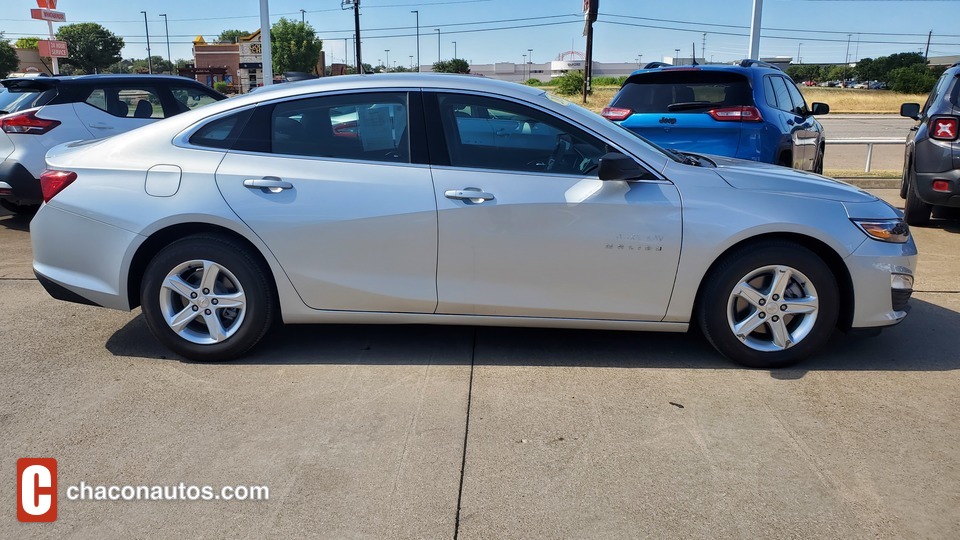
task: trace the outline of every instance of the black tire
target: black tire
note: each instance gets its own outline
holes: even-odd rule
[[[0,206],[12,213],[25,216],[33,216],[37,212],[41,205],[25,205],[17,204],[5,199],[0,199]]]
[[[930,220],[932,210],[932,206],[919,198],[916,192],[915,180],[912,173],[907,185],[906,197],[904,207],[904,218],[908,225],[915,226],[923,226],[928,224]]]
[[[146,268],[140,294],[143,314],[151,331],[160,342],[179,355],[198,361],[216,361],[233,359],[242,355],[258,343],[270,328],[276,309],[276,299],[267,269],[245,246],[228,237],[216,235],[195,235],[173,242],[158,253]],[[167,320],[168,316],[173,317],[175,313],[184,315],[185,322],[178,331]],[[179,290],[164,286],[169,277],[172,283],[178,278]],[[202,281],[208,273],[213,285]],[[186,291],[197,296],[192,299],[187,296]],[[242,304],[242,307],[233,307],[226,304]]]
[[[722,354],[733,361],[749,367],[770,369],[791,365],[815,353],[823,347],[835,329],[839,312],[839,291],[836,278],[823,260],[809,249],[790,241],[768,240],[742,246],[727,254],[708,275],[698,300],[697,319],[702,331],[709,342]],[[792,271],[782,295],[775,295],[772,289],[774,275],[784,276],[787,272],[779,273],[783,267]],[[738,294],[742,280],[763,298],[753,305]],[[736,323],[756,321],[758,325],[741,339],[734,330]],[[816,298],[814,313],[794,314],[790,311],[811,303]],[[785,346],[777,345],[775,327],[792,340],[781,339]],[[790,307],[790,298],[797,298],[797,303]]]

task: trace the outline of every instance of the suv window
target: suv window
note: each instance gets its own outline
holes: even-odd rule
[[[923,106],[921,115],[926,115],[931,107],[936,103],[940,96],[944,91],[949,82],[952,77],[948,72],[944,72],[940,79],[938,80]]]
[[[793,103],[793,112],[799,116],[806,116],[808,113],[807,105],[802,95],[794,83],[787,79],[780,77],[783,79]]]
[[[786,82],[782,77],[776,76],[768,76],[773,88],[774,96],[777,102],[776,107],[777,109],[789,112],[793,112],[794,108]]]
[[[522,105],[507,101],[479,96],[454,94],[440,94],[439,99],[440,112],[451,166],[459,167],[527,172],[549,172],[559,174],[589,175],[597,169],[600,157],[608,151],[605,144],[580,130],[557,119]]]
[[[56,94],[56,90],[52,90],[41,91],[37,89],[22,89],[12,88],[0,93],[0,114],[4,114],[17,112],[45,104]]]
[[[212,121],[200,128],[190,137],[189,142],[194,145],[220,149],[230,149],[244,128],[248,119],[253,112],[251,108]]]
[[[296,100],[279,103],[273,109],[270,120],[271,146],[272,153],[345,159],[409,163],[408,109],[406,93],[390,93],[384,92],[320,97]]]
[[[751,89],[747,78],[739,73],[704,70],[688,71],[663,70],[665,71],[635,75],[629,78],[610,107],[628,108],[637,113],[650,113],[681,112],[685,110],[701,112],[708,109],[737,106],[749,106],[754,104]]]
[[[138,86],[136,87],[103,87],[93,88],[84,100],[84,102],[117,117],[132,118],[164,118],[165,116],[157,90],[151,86]]]
[[[177,108],[176,113],[185,112],[192,109],[218,101],[218,97],[201,87],[177,85],[171,85],[170,90],[174,98],[174,103]]]

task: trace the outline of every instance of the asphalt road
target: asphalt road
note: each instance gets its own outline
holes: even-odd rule
[[[741,369],[723,360],[697,335],[450,327],[306,326],[277,329],[246,359],[234,363],[198,364],[173,357],[151,337],[139,312],[124,313],[54,301],[31,279],[28,225],[18,218],[0,215],[0,469],[8,472],[0,487],[0,538],[314,537],[319,538],[955,538],[960,537],[960,362],[955,337],[960,324],[960,288],[955,284],[960,222],[937,222],[935,227],[914,230],[922,255],[912,313],[903,324],[871,339],[836,335],[826,353],[795,368],[775,371]],[[70,501],[63,496],[68,485],[267,485],[269,501]],[[50,525],[16,522],[14,464],[18,457],[56,457],[59,465],[59,519]],[[895,191],[879,193],[898,202]]]
[[[897,139],[903,142],[916,121],[896,115],[877,115],[829,114],[817,118],[822,123],[827,139]],[[828,144],[825,155],[824,165],[826,170],[864,171],[867,149],[866,145],[840,145]],[[899,174],[903,170],[904,147],[901,143],[894,145],[875,145],[871,163],[871,170],[875,172],[883,171],[888,172],[893,171]]]

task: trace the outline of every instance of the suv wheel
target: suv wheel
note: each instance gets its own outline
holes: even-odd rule
[[[931,216],[932,206],[919,198],[916,192],[916,183],[914,174],[910,173],[906,188],[906,197],[904,209],[904,218],[908,225],[917,226],[922,226],[928,224]]]

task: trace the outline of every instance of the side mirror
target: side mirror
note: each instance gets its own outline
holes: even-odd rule
[[[906,117],[916,120],[920,120],[920,105],[916,103],[903,103],[900,108],[900,115]]]
[[[599,166],[598,175],[599,179],[604,181],[621,180],[638,180],[650,177],[649,172],[638,164],[633,158],[617,152],[611,152],[602,156],[599,161]]]
[[[828,104],[819,102],[813,102],[811,105],[811,114],[815,116],[825,115],[828,114],[830,109]]]

